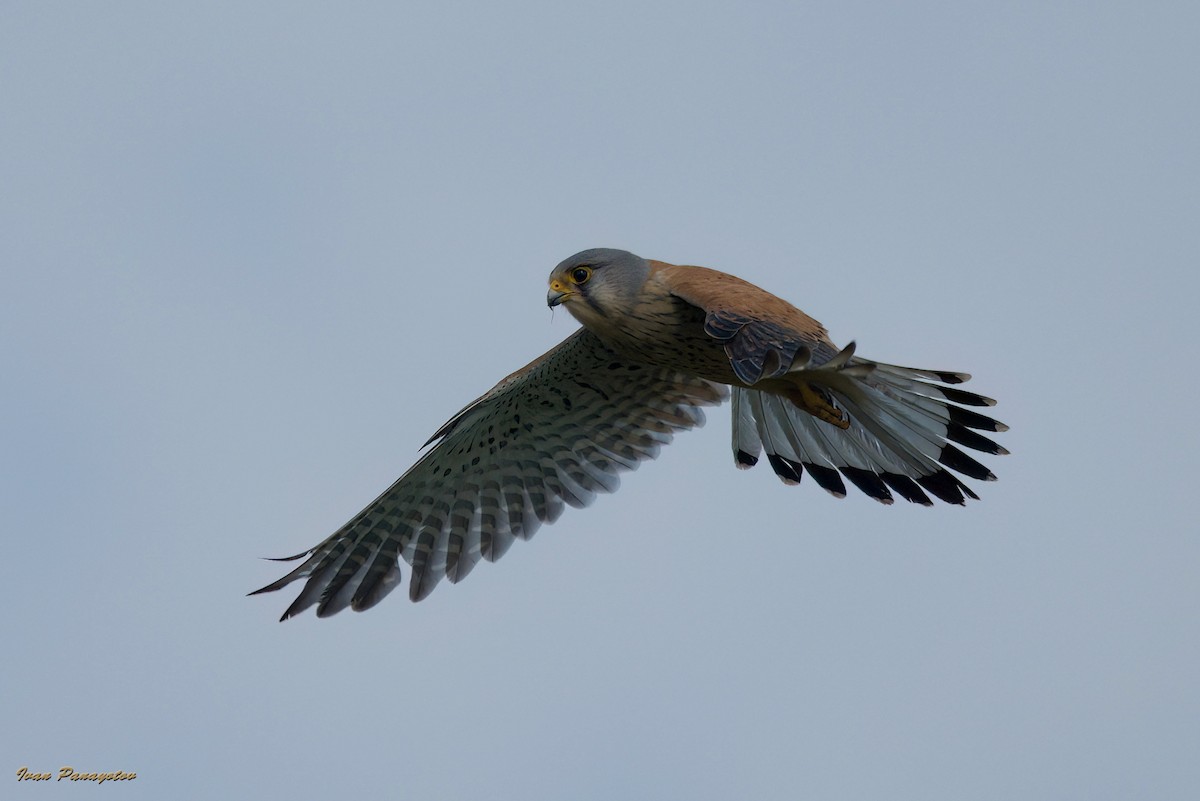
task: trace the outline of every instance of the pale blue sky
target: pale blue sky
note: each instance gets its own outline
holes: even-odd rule
[[[752,799],[1187,799],[1200,784],[1200,556],[1195,505],[1200,96],[1195,3],[744,3],[406,4],[6,4],[0,14],[0,469],[7,570],[0,768],[46,770],[137,771],[136,782],[104,791],[119,798]],[[872,359],[975,373],[972,388],[998,398],[1012,456],[987,460],[1000,476],[968,509],[893,507],[781,485],[768,469],[734,470],[725,408],[604,497],[415,607],[398,592],[368,614],[275,622],[292,595],[243,596],[281,573],[258,556],[294,554],[323,538],[408,468],[429,435],[463,404],[573,331],[572,319],[545,310],[545,275],[565,255],[599,245],[728,270],[792,300]],[[0,782],[4,798],[67,798],[83,789]]]

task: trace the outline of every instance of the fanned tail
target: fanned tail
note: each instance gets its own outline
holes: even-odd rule
[[[823,488],[839,498],[846,495],[843,477],[869,496],[887,505],[893,502],[893,492],[906,500],[928,506],[931,495],[947,503],[958,504],[978,497],[954,472],[975,480],[994,481],[997,476],[954,444],[997,456],[1009,451],[979,432],[1004,432],[1008,426],[964,406],[993,407],[995,400],[950,386],[968,381],[969,374],[901,367],[855,357],[853,343],[823,365],[796,368],[790,376],[823,393],[833,407],[844,414],[847,428],[824,422],[787,398],[763,391],[738,387],[733,388],[733,443],[736,462],[742,469],[755,465],[764,449],[774,471],[785,483],[796,484],[806,472]]]

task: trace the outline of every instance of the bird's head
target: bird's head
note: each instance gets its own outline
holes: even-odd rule
[[[594,324],[603,326],[606,319],[617,318],[633,309],[638,300],[641,289],[649,273],[649,265],[645,260],[627,251],[599,248],[579,252],[560,263],[552,272],[549,278],[548,306],[553,307],[565,304],[571,315],[588,327]],[[616,324],[610,319],[608,325]]]

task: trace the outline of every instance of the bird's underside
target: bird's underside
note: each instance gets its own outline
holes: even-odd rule
[[[954,387],[970,378],[966,374],[898,367],[856,357],[853,344],[840,350],[830,342],[822,326],[786,302],[735,277],[705,269],[648,262],[623,251],[587,250],[560,264],[551,277],[550,305],[564,304],[585,326],[552,350],[504,380],[449,421],[427,444],[435,443],[417,463],[376,500],[319,545],[288,560],[305,560],[293,571],[255,593],[274,591],[302,578],[306,583],[282,619],[315,605],[318,616],[372,607],[401,582],[401,560],[410,566],[409,596],[414,602],[425,598],[443,577],[459,582],[482,560],[496,561],[512,544],[558,518],[565,506],[584,507],[599,493],[616,491],[620,474],[655,456],[676,432],[703,425],[705,408],[732,395],[734,457],[738,467],[751,468],[765,453],[773,471],[787,484],[798,484],[805,473],[836,498],[846,496],[844,479],[872,498],[889,505],[895,496],[929,507],[935,499],[956,505],[978,496],[953,473],[988,482],[996,476],[954,444],[993,455],[1008,452],[980,432],[1006,431],[1005,425],[968,407],[994,406],[993,400]]]

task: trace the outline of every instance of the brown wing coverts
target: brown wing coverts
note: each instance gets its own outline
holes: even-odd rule
[[[742,279],[707,268],[654,263],[667,279],[671,294],[705,311],[704,331],[722,344],[738,381],[748,385],[784,374],[800,356],[799,362],[823,362],[837,353],[820,323],[782,299]]]

